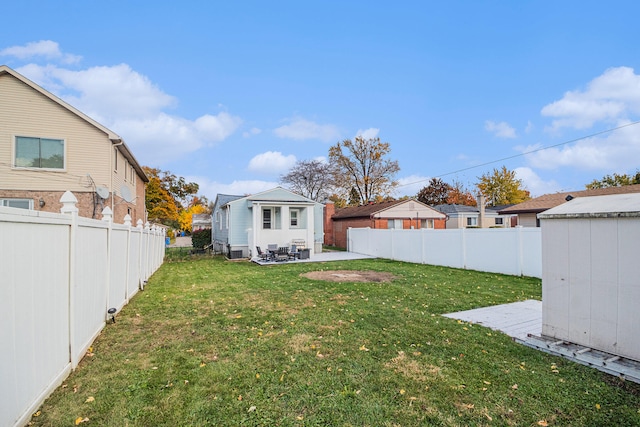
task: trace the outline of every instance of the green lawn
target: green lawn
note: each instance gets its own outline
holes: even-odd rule
[[[76,371],[54,393],[31,421],[34,426],[71,426],[84,419],[83,426],[370,426],[569,425],[573,426],[640,425],[640,386],[517,344],[503,334],[482,327],[439,316],[444,313],[541,297],[540,280],[380,260],[287,264],[263,267],[244,261],[231,263],[218,256],[165,263],[117,318],[116,324],[108,324]],[[300,274],[321,269],[375,270],[393,273],[397,278],[391,283],[337,283],[306,279]]]

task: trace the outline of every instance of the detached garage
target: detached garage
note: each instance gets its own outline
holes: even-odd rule
[[[542,229],[542,301],[542,335],[564,341],[640,362],[640,337],[638,329],[640,325],[640,193],[577,198],[538,215]]]

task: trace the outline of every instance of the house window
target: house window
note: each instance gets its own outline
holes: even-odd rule
[[[297,209],[294,209],[290,210],[290,227],[293,228],[298,228],[299,224],[299,210]]]
[[[387,228],[390,229],[403,229],[403,220],[401,219],[389,219],[387,222]]]
[[[495,225],[501,225],[505,224],[503,222],[503,218],[495,218]]]
[[[59,139],[54,139],[27,137],[16,136],[15,141],[15,167],[53,169],[65,169],[64,148],[64,141]]]
[[[118,150],[114,148],[114,171],[117,172],[118,168]]]
[[[216,216],[217,217],[217,221],[219,225],[219,229],[222,230],[223,226],[222,219],[222,213],[219,211]]]
[[[33,209],[33,199],[26,199],[10,198],[5,199],[0,199],[0,206],[27,209]]]
[[[427,229],[433,229],[434,227],[434,220],[432,219],[421,219],[420,222],[420,228]]]
[[[272,227],[272,212],[270,208],[264,208],[262,213],[263,213],[262,217],[263,221],[263,229],[271,229]]]
[[[477,226],[477,217],[467,217],[467,226],[469,227],[473,227]]]

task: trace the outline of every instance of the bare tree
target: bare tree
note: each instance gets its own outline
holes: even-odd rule
[[[330,167],[327,163],[317,160],[302,160],[297,162],[288,173],[280,177],[280,182],[292,191],[311,199],[320,202],[328,198],[334,192],[333,175]]]
[[[365,139],[359,135],[354,141],[347,139],[329,148],[329,161],[333,168],[336,185],[344,195],[348,196],[353,188],[357,192],[361,203],[367,203],[379,197],[385,198],[391,196],[394,189],[398,184],[394,179],[396,174],[400,169],[397,161],[386,158],[390,151],[389,143],[382,143],[379,138]]]

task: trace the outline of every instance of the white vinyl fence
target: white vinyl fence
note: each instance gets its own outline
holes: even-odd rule
[[[12,208],[0,207],[0,347],[0,426],[24,426],[43,401],[77,366],[80,360],[105,325],[108,308],[121,309],[144,285],[149,276],[162,264],[164,256],[164,230],[139,223],[134,227],[126,217],[124,226],[111,221],[111,208],[105,208],[103,221],[78,217],[75,197],[68,191],[61,199],[64,206],[59,214]]]
[[[419,263],[515,275],[522,275],[542,278],[541,236],[539,228],[516,228],[466,229],[454,229],[444,230],[422,229],[411,230],[389,229],[349,228],[347,237],[349,251],[378,257],[415,263]]]

